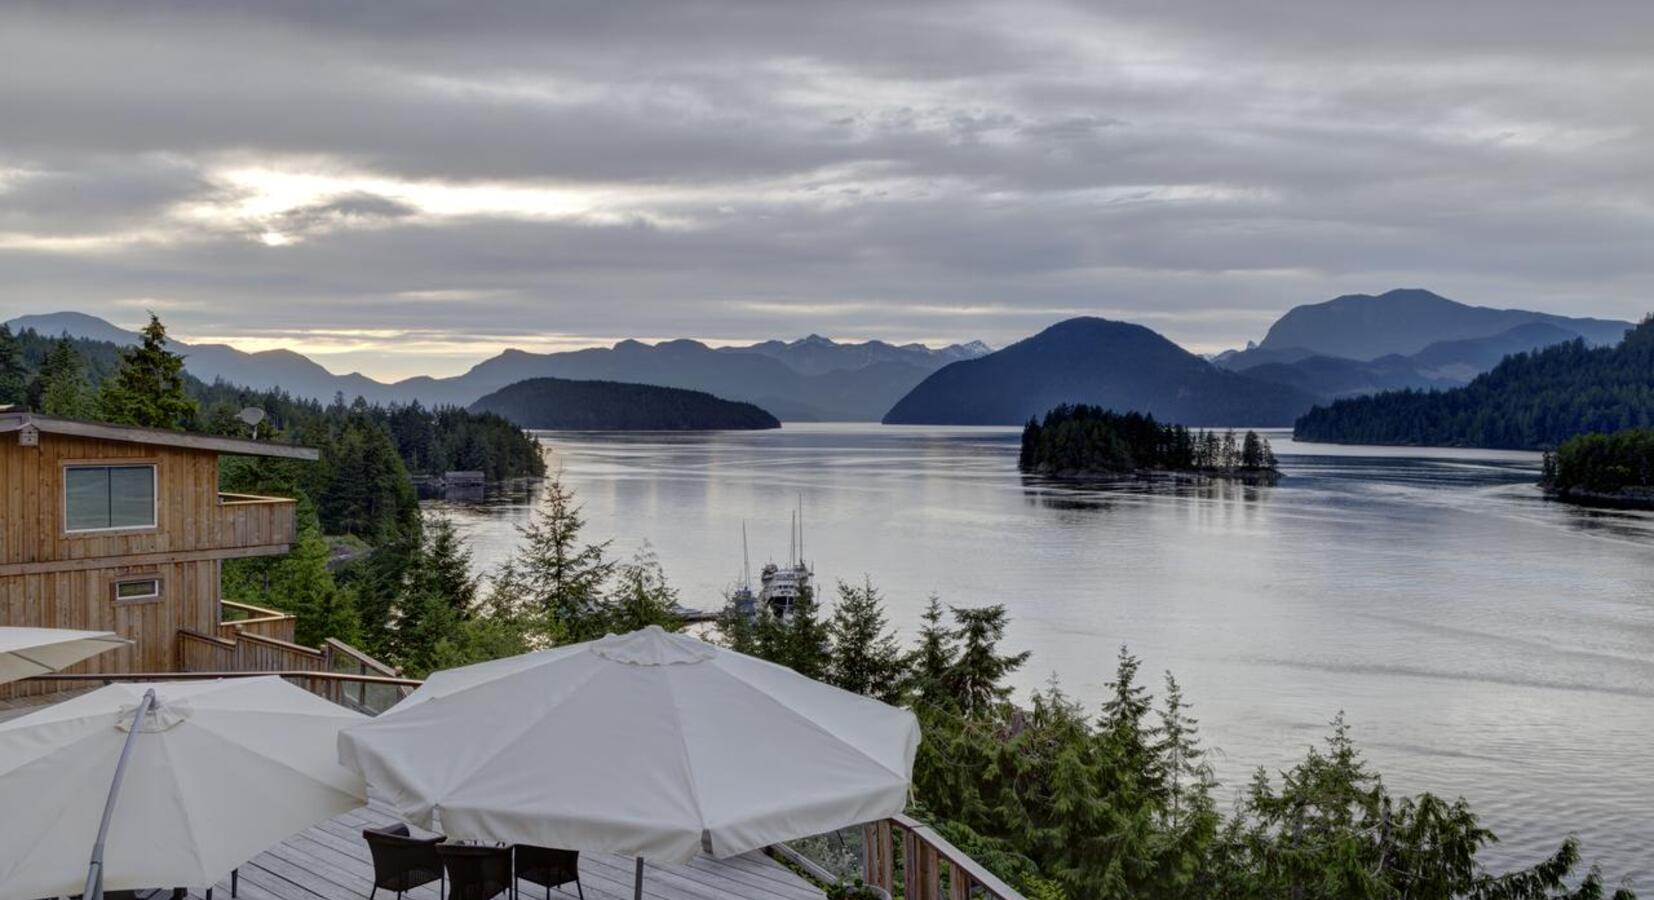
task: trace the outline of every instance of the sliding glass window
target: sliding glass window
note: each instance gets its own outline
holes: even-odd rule
[[[152,465],[127,466],[72,466],[65,469],[65,530],[72,532],[155,527],[156,523],[156,468]]]

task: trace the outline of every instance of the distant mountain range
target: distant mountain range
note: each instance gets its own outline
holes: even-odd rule
[[[1633,323],[1620,321],[1568,317],[1531,311],[1470,306],[1421,289],[1397,289],[1378,295],[1353,294],[1323,302],[1294,307],[1273,324],[1257,346],[1264,350],[1308,350],[1313,354],[1368,361],[1392,354],[1413,355],[1439,342],[1490,337],[1530,323],[1546,323],[1582,336],[1592,346],[1618,343]]]
[[[979,341],[939,348],[877,341],[842,343],[814,334],[798,340],[716,348],[689,339],[648,344],[629,339],[609,347],[545,354],[509,349],[452,378],[417,377],[386,384],[359,374],[335,375],[300,354],[282,350],[248,353],[223,345],[178,345],[191,375],[263,389],[279,387],[297,396],[329,400],[339,393],[375,402],[465,406],[512,384],[539,378],[642,384],[704,392],[723,399],[753,404],[786,421],[831,420],[945,424],[1019,424],[1059,403],[1088,403],[1125,411],[1151,412],[1163,420],[1198,426],[1287,424],[1317,403],[1396,389],[1451,389],[1465,384],[1509,355],[1579,339],[1592,346],[1615,345],[1631,323],[1466,305],[1424,290],[1408,289],[1373,295],[1352,295],[1290,309],[1256,345],[1203,360],[1143,326],[1094,318],[1071,319],[995,353]],[[137,335],[85,314],[60,313],[14,319],[12,328],[131,344]]]
[[[887,424],[1018,425],[1063,403],[1089,403],[1114,410],[1150,413],[1161,420],[1196,426],[1239,425],[1271,426],[1287,424],[1312,405],[1315,397],[1299,389],[1227,371],[1187,351],[1146,327],[1129,323],[1087,317],[1068,320],[987,356],[949,364],[924,380],[882,419]]]
[[[1323,401],[1381,391],[1405,389],[1445,389],[1462,386],[1507,356],[1580,338],[1594,346],[1616,344],[1632,326],[1630,322],[1568,317],[1518,310],[1499,310],[1465,305],[1423,290],[1398,290],[1379,295],[1351,295],[1318,304],[1296,307],[1277,321],[1260,344],[1214,356],[1214,363],[1254,378],[1298,387]],[[1354,356],[1344,352],[1364,354],[1393,347],[1377,356]]]
[[[896,345],[876,340],[859,343],[839,343],[815,333],[791,342],[773,340],[747,346],[719,348],[724,353],[757,353],[783,361],[793,370],[806,375],[818,375],[836,371],[849,371],[883,363],[901,364],[931,370],[958,360],[975,358],[992,352],[992,348],[980,341],[951,345],[937,349],[915,343]]]
[[[648,385],[598,381],[580,381],[555,378],[535,378],[515,383],[489,394],[469,406],[471,412],[494,412],[524,428],[574,430],[703,430],[780,428],[779,420],[754,404],[724,400],[704,392]]]
[[[249,353],[223,345],[175,343],[174,349],[186,356],[186,370],[207,383],[217,379],[258,389],[279,387],[296,396],[330,400],[338,393],[375,402],[465,406],[498,389],[529,378],[550,377],[649,384],[703,391],[723,398],[754,403],[786,420],[875,420],[929,373],[948,363],[990,352],[980,341],[935,349],[916,344],[894,345],[878,341],[838,343],[815,334],[793,342],[769,341],[745,347],[714,348],[688,339],[651,345],[627,339],[611,347],[543,354],[510,349],[448,379],[420,376],[392,383],[379,382],[358,373],[337,376],[300,354],[284,350]],[[125,345],[137,341],[137,335],[91,315],[68,312],[18,317],[9,323],[15,331],[30,328],[47,335],[66,334]]]

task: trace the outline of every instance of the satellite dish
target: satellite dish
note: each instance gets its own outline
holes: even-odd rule
[[[243,409],[237,414],[236,418],[250,427],[253,439],[257,440],[258,432],[258,427],[266,418],[266,413],[263,409],[255,407],[248,407]]]

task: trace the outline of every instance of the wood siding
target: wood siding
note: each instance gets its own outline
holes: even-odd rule
[[[13,437],[0,439],[0,575],[15,565],[153,554],[225,551],[292,543],[296,509],[293,500],[219,494],[217,454],[207,451],[139,445],[42,434],[38,447],[20,446]],[[63,525],[63,470],[66,464],[75,463],[153,463],[157,469],[157,525],[153,528],[117,532],[65,533]]]

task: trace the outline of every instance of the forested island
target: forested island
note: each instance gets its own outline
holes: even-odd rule
[[[770,413],[751,403],[725,400],[705,392],[659,386],[598,380],[588,381],[546,377],[520,381],[485,396],[469,406],[473,414],[498,414],[524,428],[556,430],[747,430],[780,428],[780,422]]]
[[[1638,428],[1607,434],[1595,433],[1575,436],[1545,456],[1541,486],[1550,497],[1580,504],[1628,508],[1654,509],[1654,429]]]
[[[1463,388],[1444,391],[1404,390],[1342,400],[1314,408],[1298,420],[1293,434],[1301,441],[1436,446],[1461,446],[1534,450],[1558,447],[1577,434],[1654,427],[1654,319],[1644,319],[1619,345],[1593,348],[1580,340],[1510,356]]]
[[[1064,404],[1047,412],[1041,420],[1030,420],[1023,429],[1018,467],[1022,472],[1060,478],[1099,478],[1183,474],[1271,482],[1278,476],[1277,462],[1268,441],[1249,429],[1239,440],[1234,431],[1191,430],[1181,425],[1157,422],[1152,415],[1130,412],[1121,414],[1097,406]]]

